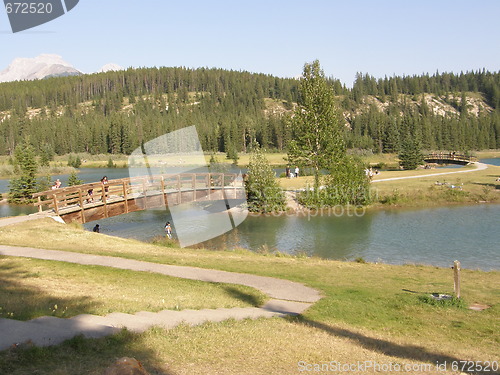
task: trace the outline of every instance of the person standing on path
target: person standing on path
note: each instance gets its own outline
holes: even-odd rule
[[[170,239],[172,239],[172,230],[170,222],[167,222],[165,226],[165,228],[166,236]]]
[[[299,168],[297,165],[295,168],[295,177],[299,177]]]

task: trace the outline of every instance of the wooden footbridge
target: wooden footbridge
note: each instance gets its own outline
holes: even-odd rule
[[[245,192],[242,179],[238,179],[236,174],[212,173],[187,173],[185,174],[167,174],[110,180],[105,184],[99,182],[55,189],[34,194],[33,196],[37,201],[33,204],[38,207],[39,212],[50,211],[59,216],[66,222],[77,222],[84,223],[141,210],[165,207],[196,201],[207,201],[236,199],[241,200],[245,198]]]
[[[431,153],[424,157],[424,161],[428,163],[445,164],[455,164],[466,165],[478,161],[477,158],[463,154],[459,154],[455,152],[446,153],[442,152],[434,152],[436,153]]]

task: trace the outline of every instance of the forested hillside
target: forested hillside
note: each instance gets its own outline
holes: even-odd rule
[[[72,77],[54,78],[37,81],[0,83],[0,154],[5,155],[12,153],[16,145],[28,136],[32,144],[40,151],[49,148],[59,154],[74,152],[107,153],[129,153],[144,142],[176,129],[196,124],[204,149],[231,153],[244,151],[254,139],[268,149],[285,150],[291,136],[286,120],[294,105],[301,100],[298,93],[298,80],[278,78],[269,75],[214,69],[158,68],[145,68]],[[336,79],[329,80],[336,94],[339,110],[345,117],[345,136],[348,147],[370,149],[376,152],[397,152],[406,137],[418,138],[425,149],[464,150],[500,148],[500,74],[481,71],[459,74],[442,74],[376,79],[368,75],[359,74],[352,89],[347,89]]]

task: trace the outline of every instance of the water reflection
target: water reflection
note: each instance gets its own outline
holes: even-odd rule
[[[304,253],[330,259],[350,260],[361,257],[371,262],[378,261],[393,264],[416,263],[447,267],[456,259],[461,261],[464,268],[489,270],[500,269],[500,233],[497,226],[500,221],[500,205],[478,205],[472,206],[450,207],[415,210],[405,210],[399,209],[370,211],[362,216],[340,216],[330,215],[303,217],[293,215],[269,216],[250,216],[237,228],[223,235],[203,243],[203,247],[214,249],[246,248],[255,251],[265,248],[293,254]],[[102,233],[147,241],[158,235],[164,236],[163,228],[166,221],[171,219],[167,210],[158,211],[142,211],[99,221],[102,229]],[[189,224],[194,231],[198,223],[194,220]],[[87,223],[86,228],[90,230],[96,223]],[[174,236],[176,230],[174,221]]]
[[[0,217],[7,217],[14,216],[25,215],[33,213],[37,211],[37,208],[33,206],[29,205],[18,205],[0,204]]]

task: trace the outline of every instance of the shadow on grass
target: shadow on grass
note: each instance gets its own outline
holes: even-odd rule
[[[0,256],[0,318],[6,318],[24,321],[43,316],[68,317],[92,311],[97,304],[87,298],[82,297],[76,298],[65,298],[54,296],[32,285],[28,285],[22,281],[39,277],[37,273],[30,272],[23,269],[7,259]]]
[[[333,336],[345,338],[366,349],[375,352],[385,355],[399,358],[405,360],[410,360],[428,363],[433,365],[446,363],[449,371],[452,363],[457,363],[461,368],[461,363],[469,359],[458,358],[445,354],[432,352],[425,348],[414,345],[403,345],[381,339],[370,337],[366,335],[346,329],[332,326],[319,322],[306,319],[301,317],[289,319],[297,319],[298,322],[315,328],[323,331]],[[483,371],[468,371],[466,368],[461,371],[469,374],[491,374],[491,372]]]
[[[97,339],[87,339],[82,336],[77,336],[59,345],[47,347],[39,347],[27,342],[0,352],[0,374],[33,374],[62,375],[77,374],[100,375],[120,357],[131,357],[139,360],[151,375],[174,375],[174,373],[166,370],[155,351],[148,348],[143,337],[124,330],[117,334]],[[6,318],[18,320],[27,320],[41,316],[48,315],[63,317],[91,312],[96,304],[87,298],[62,298],[53,296],[42,290],[31,285],[26,285],[23,280],[38,277],[36,272],[30,272],[4,257],[0,257],[0,318]],[[65,312],[62,308],[54,309],[55,304],[60,307],[69,306]]]
[[[500,189],[500,183],[481,183],[475,182],[472,184],[477,185],[483,186],[485,187],[489,187],[497,190]]]
[[[238,289],[230,286],[224,286],[223,288],[230,297],[237,299],[241,301],[249,304],[252,306],[258,307],[263,304],[263,300],[254,295],[245,293]]]
[[[166,368],[153,349],[146,349],[147,345],[143,336],[124,330],[117,334],[99,339],[86,339],[81,336],[74,337],[57,346],[41,347],[26,345],[0,352],[0,373],[14,375],[28,374],[51,375],[57,374],[62,375],[76,374],[97,375],[102,375],[108,367],[115,363],[117,359],[124,357],[131,357],[137,359],[151,375],[176,375],[172,371]]]

